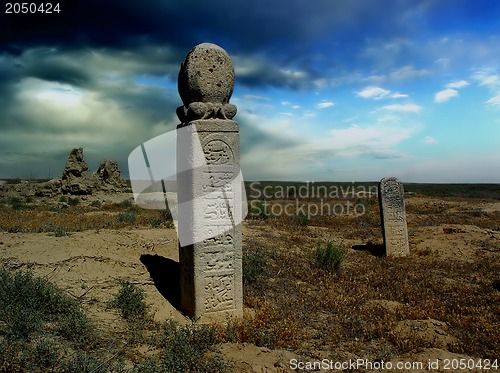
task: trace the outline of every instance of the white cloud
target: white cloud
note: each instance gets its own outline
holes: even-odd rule
[[[386,78],[385,76],[381,75],[372,75],[370,76],[363,79],[363,80],[374,83],[379,83],[385,80]]]
[[[299,105],[294,105],[293,104],[292,109],[299,109],[302,107]]]
[[[279,71],[286,77],[292,78],[295,79],[302,79],[307,77],[308,76],[306,72],[297,70],[285,69],[280,69]]]
[[[456,90],[449,88],[444,90],[443,90],[436,93],[435,95],[434,102],[439,103],[445,102],[449,100],[450,98],[459,96],[458,95],[458,93]]]
[[[426,138],[425,136],[424,142],[427,144],[437,144],[437,142],[433,137],[429,136],[427,136]]]
[[[328,108],[334,106],[334,103],[329,101],[324,101],[322,102],[317,104],[315,108],[322,109]]]
[[[244,99],[251,101],[263,101],[267,102],[271,101],[271,99],[266,97],[256,95],[252,95],[248,94],[249,95],[244,95],[243,98]]]
[[[81,91],[70,86],[57,83],[50,83],[51,86],[47,86],[34,95],[38,100],[43,101],[47,104],[56,105],[63,107],[66,106],[76,106],[80,104],[83,95]]]
[[[270,179],[275,180],[279,179],[288,180],[299,177],[303,180],[310,180],[327,179],[332,177],[330,169],[334,166],[339,167],[340,162],[346,162],[352,167],[353,160],[360,159],[397,159],[408,158],[407,154],[399,148],[401,142],[409,139],[422,128],[417,124],[406,123],[402,125],[397,122],[383,122],[356,125],[351,123],[345,127],[332,127],[326,132],[313,121],[304,121],[303,118],[277,116],[264,120],[257,114],[242,113],[245,117],[240,119],[244,125],[242,131],[257,129],[263,138],[259,141],[244,142],[246,150],[242,154],[241,162],[247,179],[261,180]],[[303,130],[312,126],[318,130]],[[360,179],[368,177],[364,174],[359,174]]]
[[[319,89],[323,89],[327,87],[328,87],[328,80],[324,78],[320,78],[313,81],[313,84],[315,88]]]
[[[377,118],[377,122],[384,122],[395,121],[400,119],[399,117],[393,114],[386,114],[381,117]]]
[[[465,80],[462,80],[458,81],[452,82],[446,85],[446,88],[455,88],[457,89],[465,87],[469,85],[469,83]]]
[[[497,86],[500,84],[500,80],[498,75],[492,75],[484,78],[484,80],[480,83],[483,85],[493,86]]]
[[[440,58],[436,60],[435,63],[439,65],[443,68],[448,68],[448,67],[450,64],[451,60],[447,58]]]
[[[374,99],[376,100],[381,99],[388,96],[390,93],[390,91],[382,88],[374,86],[369,86],[371,87],[366,87],[357,93],[358,97]]]
[[[496,105],[500,106],[500,94],[498,95],[494,97],[493,97],[486,102],[487,104]]]
[[[406,98],[410,95],[399,93],[400,92],[393,93],[389,90],[380,87],[374,86],[369,86],[356,93],[358,97],[377,100],[389,97],[396,99],[401,98]]]
[[[416,104],[394,104],[392,105],[388,105],[383,107],[383,109],[394,111],[409,112],[413,112],[417,113],[421,111],[422,107]]]
[[[494,96],[485,102],[488,104],[498,106],[496,105],[500,105],[500,75],[496,73],[496,71],[492,69],[484,69],[475,71],[473,75],[472,74],[472,79],[478,81],[480,85],[485,85],[488,89]]]
[[[417,70],[412,66],[405,66],[403,67],[398,69],[390,73],[390,78],[394,80],[404,80],[416,78],[428,75],[430,73],[428,70],[424,69]]]
[[[478,153],[476,149],[472,151],[464,151],[460,154],[452,153],[443,155],[443,157],[436,158],[435,156],[421,157],[415,162],[408,162],[398,170],[394,170],[394,174],[400,175],[401,179],[410,182],[424,182],[431,183],[435,182],[446,183],[500,183],[500,174],[492,172],[492,165],[500,164],[500,154],[494,151],[487,153]]]
[[[351,127],[342,129],[336,129],[330,130],[331,138],[324,139],[322,147],[326,148],[331,147],[339,152],[340,155],[347,156],[376,155],[376,157],[383,157],[380,155],[385,154],[385,159],[389,153],[393,157],[397,154],[390,148],[407,139],[415,132],[416,128],[410,127],[403,127],[391,125],[382,125],[363,127],[356,125],[352,125]]]
[[[305,119],[309,118],[313,118],[317,116],[317,113],[313,111],[307,111],[307,110],[303,112],[303,117],[301,118]]]
[[[489,87],[492,88],[499,87],[500,85],[500,76],[493,71],[489,69],[485,69],[483,70],[479,70],[475,72],[472,76],[473,79],[479,82],[480,85],[484,85]]]

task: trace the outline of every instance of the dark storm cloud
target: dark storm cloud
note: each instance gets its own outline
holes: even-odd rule
[[[276,0],[272,2],[224,1],[158,1],[154,0],[132,1],[67,0],[61,2],[61,11],[58,15],[23,16],[8,16],[3,14],[7,32],[3,33],[0,41],[4,47],[19,48],[43,44],[78,48],[83,46],[96,47],[103,46],[121,48],[148,43],[169,43],[183,48],[187,48],[207,37],[227,39],[235,50],[242,49],[280,48],[280,46],[309,41],[338,25],[354,23],[360,18],[373,13],[379,7],[373,2],[364,2],[362,6],[347,2],[332,2]]]
[[[80,87],[84,87],[90,85],[92,81],[92,75],[87,71],[75,60],[71,61],[67,59],[55,59],[48,56],[37,56],[33,51],[29,51],[23,60],[23,62],[18,64],[19,73],[26,77],[31,77],[53,82],[57,82],[65,84],[69,84]]]
[[[303,68],[287,67],[281,66],[274,61],[263,58],[245,57],[235,56],[232,57],[235,68],[237,83],[251,88],[271,86],[278,88],[296,89],[311,88],[315,80],[320,79],[322,75],[313,69],[307,67]]]
[[[415,1],[393,0],[383,7],[379,0],[354,1],[334,0],[275,0],[271,1],[225,0],[217,1],[195,0],[171,1],[145,0],[141,1],[123,0],[61,0],[61,14],[9,17],[0,11],[0,24],[5,25],[0,35],[0,52],[18,55],[37,47],[55,48],[59,52],[72,53],[76,56],[83,51],[115,56],[122,68],[140,66],[144,73],[155,75],[171,74],[172,81],[176,79],[179,64],[190,49],[198,43],[209,41],[221,45],[234,57],[238,83],[252,88],[266,86],[290,89],[312,89],[316,80],[331,79],[345,71],[354,71],[370,62],[374,70],[381,65],[389,72],[412,53],[410,46],[402,46],[397,54],[389,54],[383,49],[389,41],[410,39],[417,35],[425,35],[425,30],[447,26],[455,30],[457,25],[470,9],[471,4],[463,12],[464,0],[419,0]],[[88,75],[80,75],[69,66],[62,65],[61,79],[84,84]],[[39,67],[32,74],[54,79],[52,72]],[[418,67],[418,60],[425,59],[427,55],[418,55],[413,59]],[[484,7],[488,2],[478,0],[477,7]],[[126,62],[130,58],[136,62],[135,66]],[[376,51],[369,54],[370,47]],[[253,63],[252,69],[246,68]]]
[[[5,25],[0,37],[0,51],[18,55],[29,49],[42,46],[55,48],[59,50],[106,49],[108,53],[121,54],[123,50],[144,52],[143,57],[151,62],[164,60],[161,52],[157,53],[150,46],[169,46],[169,62],[180,62],[192,46],[204,41],[211,41],[221,45],[232,55],[237,55],[243,58],[255,56],[263,62],[261,68],[255,70],[255,74],[241,75],[242,83],[253,86],[262,84],[292,88],[304,87],[300,79],[309,80],[317,78],[329,67],[337,63],[346,63],[367,37],[382,37],[389,34],[396,34],[401,37],[408,29],[407,14],[415,9],[432,9],[446,2],[425,1],[413,2],[410,7],[406,1],[392,1],[390,6],[380,6],[380,1],[326,1],[280,0],[268,1],[228,0],[218,1],[190,0],[184,1],[62,0],[60,14],[31,16],[22,15],[16,16],[1,14],[0,24]],[[317,59],[307,60],[306,56],[316,53],[318,46],[332,56],[322,61]],[[65,72],[68,78],[78,82],[86,79],[70,69]],[[42,66],[35,73],[42,77],[53,78]],[[304,72],[300,77],[287,74],[286,70]]]

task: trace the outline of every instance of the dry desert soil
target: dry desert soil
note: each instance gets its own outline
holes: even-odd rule
[[[480,197],[428,195],[413,192],[405,194],[410,253],[405,259],[384,257],[377,196],[352,199],[351,203],[361,203],[367,208],[363,215],[274,216],[264,213],[248,217],[243,223],[243,243],[245,282],[244,298],[245,318],[212,326],[219,333],[207,356],[221,356],[234,372],[278,372],[315,370],[322,363],[337,364],[337,371],[460,371],[456,364],[464,362],[470,365],[464,371],[495,371],[494,366],[486,370],[477,364],[500,359],[500,201],[498,195]],[[162,352],[151,336],[162,332],[164,323],[174,319],[181,326],[194,324],[178,310],[178,281],[176,277],[178,254],[176,232],[165,212],[140,209],[135,206],[130,192],[63,198],[23,198],[4,195],[0,209],[0,266],[9,271],[27,271],[48,281],[77,301],[95,325],[100,341],[94,349],[107,363],[121,358],[124,371],[140,371],[138,366],[152,356],[161,356]],[[124,319],[117,308],[110,306],[124,279],[142,290],[148,309],[148,322],[138,326]],[[329,241],[336,247],[346,249],[345,258],[337,271],[324,268],[312,259],[315,248]],[[345,365],[359,359],[372,363],[372,367]],[[268,200],[270,206],[296,200]],[[300,203],[319,204],[320,199],[304,199]],[[395,369],[397,362],[406,362],[406,369]],[[392,369],[380,370],[382,364],[392,364]],[[4,363],[5,372],[16,368]],[[0,320],[0,341],[4,338]],[[333,201],[345,203],[349,198]],[[431,369],[428,362],[438,364]]]

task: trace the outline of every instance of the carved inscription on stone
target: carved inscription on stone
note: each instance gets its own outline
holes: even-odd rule
[[[205,279],[205,312],[214,312],[223,311],[235,308],[234,264],[235,252],[233,245],[233,233],[226,230],[231,226],[231,213],[234,202],[234,197],[231,182],[234,178],[233,154],[229,145],[221,139],[210,139],[203,146],[204,155],[207,165],[203,173],[203,179],[202,190],[210,192],[205,196],[203,202],[204,206],[203,213],[205,221],[204,225],[212,235],[212,238],[204,240],[202,244],[201,263],[201,270]]]
[[[227,275],[211,276],[207,276],[205,288],[206,293],[205,304],[205,308],[206,312],[215,312],[228,310],[234,308],[234,274],[225,274]]]
[[[407,230],[403,184],[397,179],[392,177],[382,179],[379,185],[379,200],[381,213],[382,229],[384,237],[384,242],[387,256],[397,257],[409,255],[408,235]]]
[[[204,150],[206,161],[208,165],[232,165],[232,157],[231,150],[228,144],[221,140],[212,140],[205,145]]]

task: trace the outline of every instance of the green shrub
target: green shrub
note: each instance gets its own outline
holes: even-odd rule
[[[109,363],[101,360],[96,354],[94,354],[79,350],[77,350],[62,362],[62,371],[67,372],[82,372],[103,373],[110,372],[111,367]]]
[[[301,210],[299,214],[295,216],[295,220],[299,226],[306,226],[310,224],[311,219],[309,215],[304,213]]]
[[[8,200],[8,204],[10,204],[13,209],[16,210],[22,209],[27,207],[27,206],[20,198],[16,197],[9,197]]]
[[[258,252],[253,252],[255,253],[250,253],[243,255],[243,259],[242,263],[243,267],[243,285],[249,285],[255,282],[259,276],[263,274],[265,267],[265,260],[263,256]]]
[[[122,200],[118,205],[123,208],[128,208],[132,207],[132,201],[129,199],[124,199],[126,200]]]
[[[29,364],[35,366],[31,368],[40,367],[49,370],[51,368],[55,368],[60,358],[60,354],[58,350],[58,346],[54,343],[53,339],[44,337],[37,342],[33,349],[33,361]]]
[[[310,252],[310,260],[313,265],[317,267],[322,268],[328,271],[338,271],[347,253],[347,251],[345,247],[339,244],[335,244],[332,240],[328,240],[325,244],[323,241],[319,240],[317,243],[316,248]]]
[[[120,290],[116,295],[113,302],[114,306],[119,309],[122,317],[130,321],[136,319],[145,317],[147,313],[147,306],[144,299],[144,294],[143,290],[126,280],[120,280]]]
[[[77,197],[69,197],[68,200],[68,204],[71,206],[75,206],[79,204],[80,203],[80,199]]]
[[[97,200],[94,200],[89,204],[93,207],[101,207],[102,204],[101,201]]]
[[[181,326],[174,320],[170,320],[165,323],[163,337],[160,343],[164,351],[161,360],[164,371],[171,372],[227,372],[231,366],[219,356],[211,356],[209,357],[205,354],[210,351],[217,342],[217,331],[214,326],[193,324]]]
[[[162,227],[163,228],[172,228],[175,226],[174,225],[171,213],[169,209],[167,208],[168,209],[158,210],[156,212],[156,216],[150,217],[145,218],[145,221],[153,227],[156,228]]]
[[[57,226],[52,228],[52,232],[49,233],[49,235],[54,235],[52,236],[59,237],[68,236],[69,234],[63,227]]]
[[[59,202],[63,203],[67,203],[68,201],[68,197],[63,195],[63,197],[62,195],[59,199]]]
[[[30,339],[45,332],[48,327],[51,331],[67,339],[80,344],[85,344],[90,342],[94,336],[90,322],[81,309],[76,301],[71,298],[42,278],[34,277],[31,273],[17,272],[8,272],[0,267],[0,334],[5,334],[11,339]]]
[[[135,223],[136,219],[136,215],[132,213],[120,213],[117,218],[117,222],[122,223]]]

